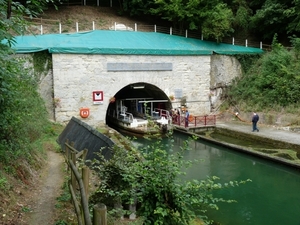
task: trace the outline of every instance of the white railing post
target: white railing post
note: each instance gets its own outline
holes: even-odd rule
[[[135,23],[135,31],[137,31],[137,23]]]
[[[93,20],[92,25],[92,29],[95,30],[95,22]]]
[[[235,40],[233,36],[232,41],[232,45],[234,45],[235,44]]]
[[[115,21],[114,25],[114,29],[116,32],[116,28],[117,24]]]
[[[172,27],[170,27],[170,35],[172,35]]]
[[[154,32],[156,33],[157,32],[156,25],[154,25]]]
[[[76,22],[76,30],[77,34],[79,30],[78,26],[78,22]]]
[[[41,23],[41,36],[43,33],[43,25]]]
[[[260,49],[262,49],[262,42],[260,42]]]
[[[201,40],[203,40],[203,33],[201,33]]]
[[[245,42],[245,46],[248,47],[248,42],[246,38]]]
[[[188,35],[188,30],[186,30],[185,32],[185,36],[187,39]]]

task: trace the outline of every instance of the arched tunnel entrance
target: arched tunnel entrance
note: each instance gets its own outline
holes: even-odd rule
[[[125,115],[125,113],[131,114],[133,118],[140,118],[145,119],[150,117],[161,116],[171,111],[172,107],[172,104],[168,96],[159,88],[154,85],[147,83],[134,83],[126,86],[117,92],[114,96],[110,101],[106,115],[106,123],[108,126],[116,128],[114,121],[112,121],[111,117],[118,118]]]

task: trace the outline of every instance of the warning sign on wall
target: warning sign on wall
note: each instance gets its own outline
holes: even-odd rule
[[[93,91],[93,100],[94,104],[102,104],[103,102],[103,91]]]

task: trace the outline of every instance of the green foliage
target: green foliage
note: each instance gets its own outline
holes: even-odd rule
[[[280,38],[286,40],[286,34],[293,35],[299,34],[300,28],[299,18],[300,4],[300,0],[289,1],[279,0],[257,1],[235,0],[177,0],[173,1],[167,0],[129,0],[122,2],[122,10],[133,16],[137,15],[140,16],[151,15],[153,19],[162,19],[171,22],[175,28],[197,30],[207,37],[211,37],[217,40],[220,40],[227,35],[234,31],[236,35],[242,35],[246,37],[255,36],[263,40],[271,41],[274,33],[278,33]]]
[[[7,1],[0,1],[0,41],[7,40],[0,44],[0,109],[1,113],[0,130],[0,161],[5,164],[14,162],[15,159],[22,157],[30,158],[30,143],[38,139],[43,132],[48,123],[47,114],[43,101],[38,93],[38,84],[35,79],[26,68],[24,70],[24,63],[14,55],[9,46],[14,42],[13,34],[21,34],[24,30],[27,24],[22,17],[25,14],[35,15],[33,9],[38,10],[38,7],[49,1],[31,1],[25,6],[17,2],[11,2],[10,6]],[[34,3],[36,7],[31,7]],[[11,12],[14,16],[10,17]]]
[[[184,1],[180,0],[174,1],[159,0],[155,0],[153,7],[148,11],[153,15],[158,16],[162,19],[172,22],[175,26],[182,30],[185,29],[201,29],[204,36],[205,37],[213,38],[219,41],[229,33],[233,31],[232,28],[233,15],[231,9],[225,4],[221,1],[188,0]]]
[[[138,206],[137,213],[140,218],[143,218],[144,224],[168,224],[179,225],[188,224],[197,217],[207,220],[205,213],[208,208],[218,209],[217,202],[235,202],[232,200],[227,200],[213,197],[212,192],[215,190],[231,186],[237,186],[243,182],[232,181],[227,184],[223,184],[217,183],[218,177],[209,177],[205,180],[195,180],[184,182],[179,177],[184,174],[183,169],[190,166],[193,162],[182,160],[184,151],[187,151],[188,141],[183,145],[180,153],[169,154],[165,149],[172,149],[172,144],[164,146],[159,139],[158,141],[138,151],[134,149],[127,151],[119,147],[113,148],[113,157],[109,160],[105,160],[102,156],[100,160],[96,160],[92,163],[101,180],[99,188],[90,199],[93,204],[101,202],[107,205],[109,209],[113,209],[115,203],[126,205],[127,204],[137,203]]]
[[[69,202],[71,200],[71,196],[68,186],[68,182],[69,178],[66,177],[65,180],[63,187],[62,186],[63,191],[59,197],[57,197],[57,201],[60,202]]]
[[[30,212],[31,210],[31,208],[26,206],[23,206],[22,208],[22,212]]]
[[[42,99],[37,91],[38,85],[32,76],[29,75],[24,69],[22,65],[16,58],[2,55],[0,58],[0,63],[3,67],[0,71],[0,89],[1,87],[0,100],[1,104],[0,109],[2,113],[2,118],[0,122],[0,159],[8,162],[9,161],[17,158],[29,152],[29,144],[38,138],[39,138],[45,127],[48,123],[47,118],[47,113]]]
[[[64,220],[60,220],[56,222],[55,221],[55,225],[68,225],[68,223]]]
[[[202,26],[202,28],[203,36],[207,38],[213,38],[218,42],[220,42],[224,37],[233,32],[232,25],[233,19],[233,15],[232,10],[228,8],[226,4],[220,3],[213,7],[211,11],[206,11],[207,15]]]
[[[239,62],[241,64],[243,73],[247,73],[261,56],[260,54],[245,54],[243,55],[236,55],[235,57]]]
[[[3,177],[0,173],[0,190],[5,191],[7,191],[8,190],[10,186],[6,178],[7,177]]]
[[[296,105],[299,103],[300,95],[300,88],[299,83],[300,79],[299,70],[300,65],[297,53],[298,49],[296,48],[289,51],[277,42],[277,36],[275,35],[273,39],[272,47],[272,51],[266,53],[259,59],[252,66],[242,77],[233,84],[229,92],[229,97],[237,104],[242,102],[246,102],[255,108],[258,109],[268,108],[269,109],[277,106],[284,107]],[[299,39],[293,39],[295,43],[295,47],[298,43]]]
[[[33,61],[34,73],[37,80],[38,81],[41,75],[47,74],[48,72],[52,67],[52,59],[51,54],[47,51],[40,51],[42,52],[37,52],[33,54]]]
[[[285,2],[275,1],[269,0],[271,1],[264,1],[264,2],[260,9],[258,9],[251,19],[251,26],[253,30],[256,30],[256,32],[261,32],[259,33],[263,35],[263,38],[272,38],[273,34],[277,32],[281,33],[285,33],[286,30],[285,23],[288,23],[288,19],[285,14],[284,12],[288,7],[287,3]]]

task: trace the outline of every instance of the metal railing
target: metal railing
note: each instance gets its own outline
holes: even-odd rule
[[[188,122],[189,123],[186,123],[186,119],[184,116],[174,115],[173,115],[172,119],[172,123],[175,125],[187,127],[189,126],[194,127],[198,127],[215,126],[216,124],[216,115],[195,116],[191,115],[190,116]]]

